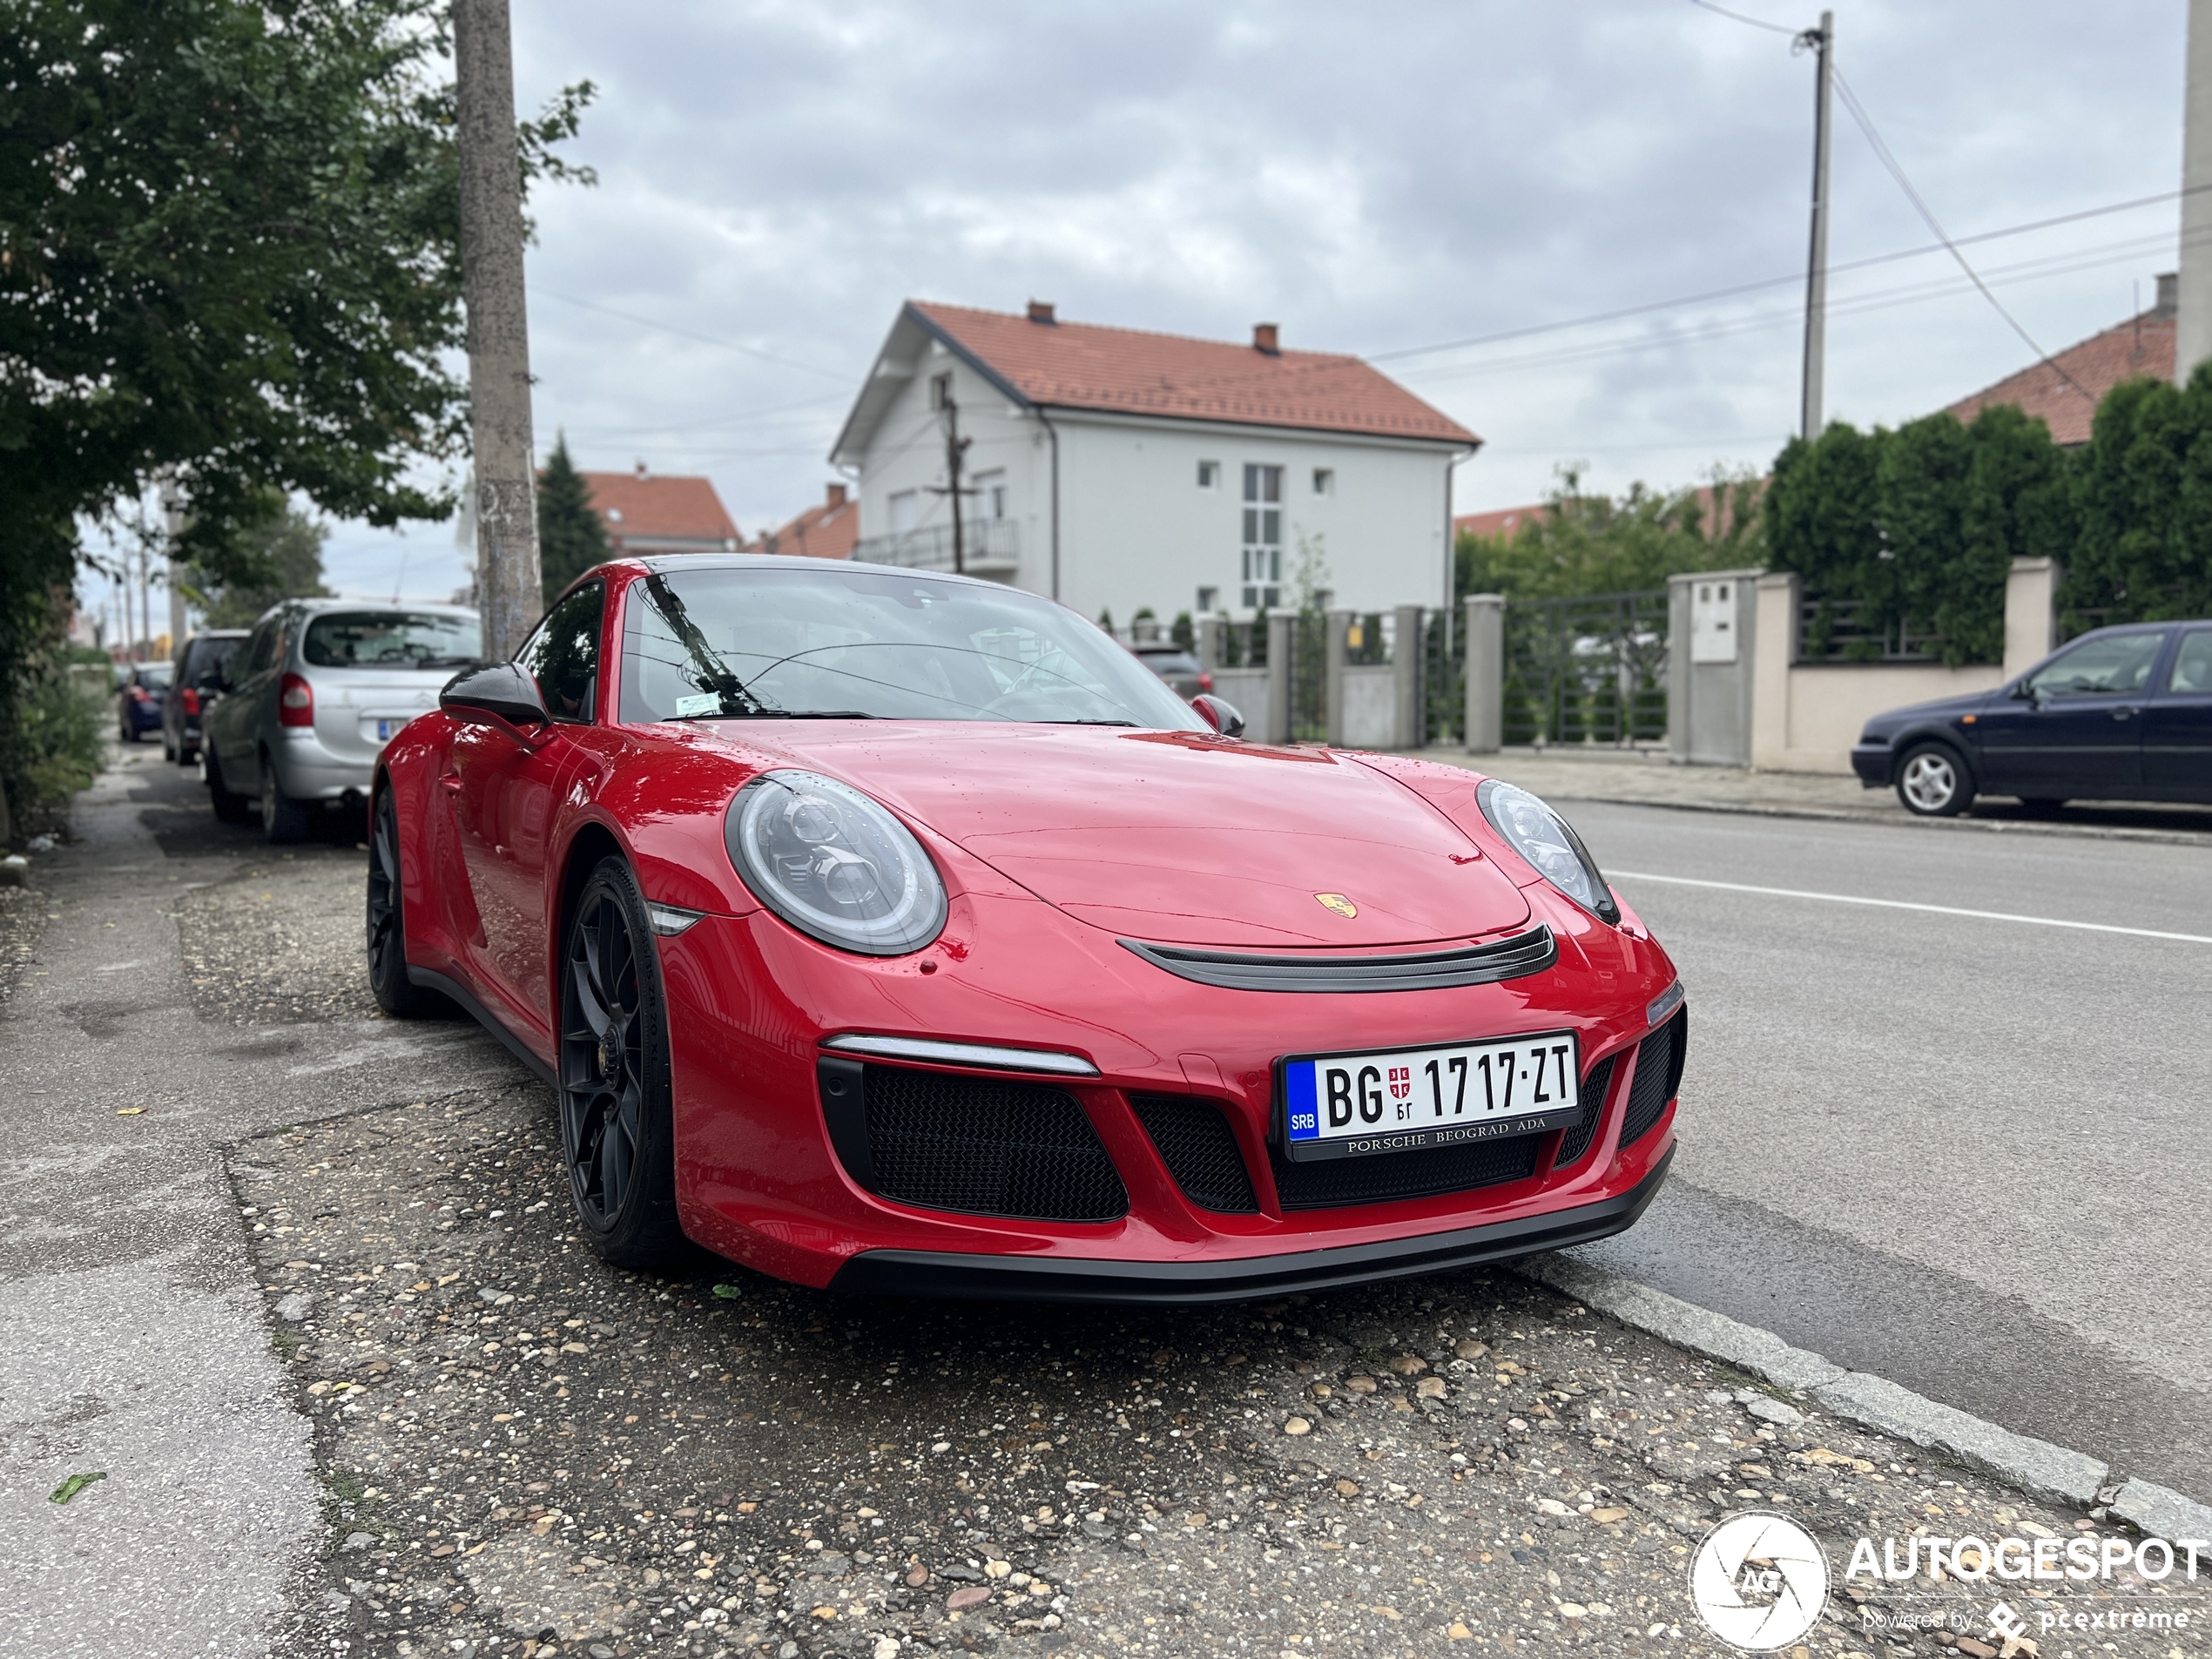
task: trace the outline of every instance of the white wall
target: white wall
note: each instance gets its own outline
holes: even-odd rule
[[[1196,606],[1200,587],[1216,588],[1221,607],[1241,613],[1242,470],[1248,462],[1284,467],[1283,604],[1290,604],[1301,534],[1319,543],[1334,605],[1362,611],[1387,610],[1399,604],[1441,604],[1448,602],[1446,494],[1451,452],[1372,444],[1339,437],[1178,422],[1139,422],[1055,414],[1062,444],[1062,598],[1088,617],[1109,608],[1119,624],[1148,604],[1164,619]],[[1219,462],[1218,483],[1208,491],[1196,482],[1202,459]],[[1333,471],[1332,493],[1315,495],[1312,477],[1316,467]]]

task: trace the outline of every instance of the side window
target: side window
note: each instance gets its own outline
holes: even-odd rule
[[[265,669],[270,661],[272,641],[276,630],[275,620],[270,619],[259,624],[240,652],[236,679],[242,680]]]
[[[2169,679],[2169,690],[2175,693],[2212,694],[2212,630],[2198,630],[2183,636]]]
[[[2121,634],[2085,641],[2060,654],[2027,681],[2027,689],[2038,698],[2052,698],[2136,691],[2144,689],[2166,636],[2162,631]]]
[[[588,724],[594,718],[602,617],[605,595],[604,583],[595,582],[567,596],[550,611],[516,657],[516,664],[536,678],[550,713],[557,721]]]

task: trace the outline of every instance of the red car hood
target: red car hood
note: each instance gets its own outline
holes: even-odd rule
[[[1274,749],[1194,734],[975,724],[857,724],[779,729],[739,728],[753,752],[832,775],[885,801],[1073,916],[1120,935],[1164,942],[1240,948],[1359,948],[1467,940],[1524,926],[1530,914],[1523,895],[1462,833],[1402,786],[1364,766],[1318,751]],[[1349,918],[1319,899],[1324,893],[1350,901]]]

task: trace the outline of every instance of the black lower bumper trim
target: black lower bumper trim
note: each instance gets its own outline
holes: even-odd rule
[[[831,1290],[864,1294],[1075,1303],[1191,1305],[1232,1302],[1473,1266],[1601,1239],[1631,1226],[1657,1194],[1674,1154],[1671,1147],[1638,1187],[1616,1197],[1533,1217],[1373,1244],[1220,1261],[1168,1263],[889,1250],[862,1252],[848,1260],[831,1282]]]
[[[411,984],[442,994],[479,1022],[547,1084],[558,1086],[554,1070],[502,1022],[462,984],[452,977],[409,963],[407,971]]]

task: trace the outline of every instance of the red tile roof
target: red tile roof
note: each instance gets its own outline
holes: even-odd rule
[[[1464,534],[1483,538],[1512,535],[1523,524],[1541,517],[1546,510],[1544,502],[1456,516],[1453,521],[1454,538]]]
[[[2055,442],[2067,447],[2087,442],[2096,405],[2114,386],[2134,377],[2173,380],[2175,359],[2175,314],[2161,306],[2054,354],[2050,363],[2037,363],[1950,406],[1948,412],[1968,422],[1986,406],[2013,404],[2045,421]],[[2064,378],[2051,365],[2065,369]]]
[[[1035,405],[1478,445],[1480,438],[1355,356],[1312,352],[1262,350],[1254,346],[1079,323],[1034,320],[1026,316],[916,302],[913,310],[1010,385],[1025,401]]]
[[[617,552],[633,552],[735,550],[740,539],[711,481],[705,477],[653,475],[641,468],[633,473],[583,471],[582,475],[590,493],[590,505],[601,515]]]
[[[759,553],[836,559],[850,559],[858,537],[859,516],[858,501],[848,499],[846,486],[838,483],[828,485],[825,502],[804,511],[773,531],[767,532],[746,550]]]

